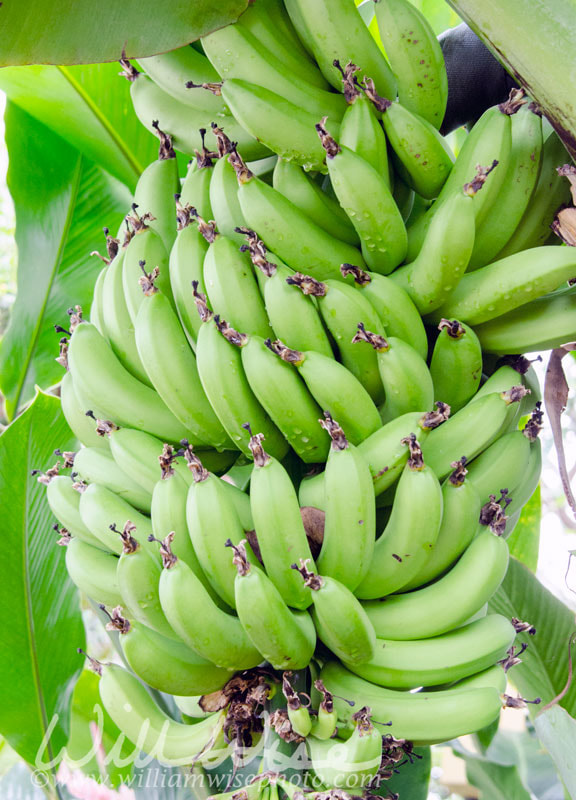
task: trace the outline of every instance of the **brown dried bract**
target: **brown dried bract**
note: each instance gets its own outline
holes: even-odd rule
[[[343,86],[342,90],[347,103],[352,104],[361,94],[355,74],[360,71],[360,67],[349,61],[343,69],[341,63],[338,59],[334,59],[333,64],[341,73]]]
[[[219,315],[214,315],[214,321],[220,333],[232,344],[241,348],[247,344],[248,340],[248,336],[245,334],[237,331],[229,325],[226,321],[221,319]]]
[[[319,420],[320,425],[326,430],[331,438],[331,449],[337,451],[341,451],[345,450],[349,447],[349,443],[342,428],[332,417],[328,411],[324,411],[324,419]]]
[[[260,467],[264,467],[271,459],[270,455],[263,449],[262,442],[264,441],[265,437],[263,433],[252,434],[249,423],[245,423],[241,426],[250,433],[249,446],[253,456],[255,466]]]
[[[294,274],[286,278],[286,284],[298,287],[304,295],[309,295],[319,297],[326,296],[327,288],[326,284],[316,280],[310,276],[305,275],[299,272],[295,272]]]
[[[576,208],[572,207],[567,207],[560,210],[556,215],[553,221],[550,225],[551,230],[567,245],[572,247],[576,245]],[[574,186],[572,190],[574,191]]]
[[[290,349],[279,340],[272,341],[268,338],[265,342],[266,346],[274,353],[288,363],[299,365],[305,360],[305,354],[300,351]]]
[[[543,419],[542,402],[538,401],[535,406],[535,407],[522,432],[531,442],[535,441],[538,437],[543,425]]]
[[[159,154],[158,158],[161,160],[176,159],[176,154],[172,145],[172,137],[160,129],[158,120],[155,120],[151,122],[155,133],[158,137],[160,141]]]
[[[450,417],[451,409],[449,405],[438,400],[435,404],[436,410],[426,413],[421,419],[419,424],[423,431],[428,431],[433,430],[445,422]]]
[[[408,446],[410,455],[409,456],[407,464],[409,468],[414,471],[419,471],[423,469],[425,465],[424,464],[422,452],[419,442],[417,440],[416,434],[410,433],[408,436],[401,439],[401,443]]]
[[[251,568],[248,559],[245,545],[246,539],[239,542],[238,545],[234,545],[230,539],[226,539],[225,546],[231,548],[233,552],[232,562],[237,569],[239,575],[244,577],[250,573]]]
[[[159,291],[154,282],[159,278],[160,271],[157,266],[148,274],[145,269],[146,261],[140,261],[139,265],[143,273],[143,275],[137,280],[145,296],[151,296]]]
[[[192,281],[193,297],[198,312],[202,322],[206,323],[212,319],[213,313],[209,308],[207,304],[207,299],[206,295],[198,291],[199,282],[195,280]]]
[[[475,196],[485,183],[489,174],[494,170],[499,163],[497,160],[493,160],[492,164],[486,167],[480,165],[476,165],[476,176],[468,183],[464,184],[463,189],[464,194],[471,197]]]
[[[123,617],[122,614],[123,610],[121,606],[118,606],[113,609],[111,613],[107,611],[104,605],[100,604],[100,609],[108,616],[109,621],[106,625],[106,630],[119,632],[121,634],[125,634],[129,632],[131,628],[129,620]]]
[[[326,153],[328,158],[333,159],[341,152],[341,148],[333,137],[328,132],[325,126],[328,117],[324,116],[321,121],[314,126],[319,136],[322,145]]]
[[[352,275],[356,284],[360,286],[368,285],[372,280],[368,273],[357,266],[347,263],[340,264],[340,271],[343,277],[347,277],[348,275]]]
[[[59,341],[59,355],[55,358],[56,362],[60,364],[67,372],[69,369],[68,359],[69,341],[67,337],[62,337]]]
[[[452,462],[450,465],[453,470],[450,475],[448,481],[449,479],[450,484],[456,487],[463,485],[468,471],[466,467],[467,460],[466,456],[462,456],[462,458],[457,461]]]
[[[510,116],[516,113],[524,104],[528,102],[523,88],[511,88],[508,99],[497,106],[501,112]]]
[[[384,336],[370,332],[365,328],[364,323],[360,322],[358,324],[358,331],[352,339],[352,343],[362,342],[366,342],[372,346],[377,352],[385,352],[390,349],[390,345]]]
[[[272,727],[280,738],[289,743],[296,743],[303,742],[305,738],[296,733],[293,729],[285,709],[278,709],[271,714],[269,718],[269,722]]]
[[[160,553],[162,560],[163,568],[168,569],[172,568],[178,561],[178,557],[173,552],[171,546],[175,536],[175,532],[171,531],[163,540],[156,539],[152,534],[148,537],[148,541],[155,541],[160,544]]]
[[[310,558],[305,559],[301,558],[299,560],[299,564],[293,563],[290,568],[297,570],[300,573],[304,580],[305,585],[314,591],[319,591],[324,584],[323,578],[308,569],[308,564],[312,563]]]
[[[393,103],[389,100],[380,96],[376,91],[373,79],[365,76],[363,81],[360,85],[367,97],[373,104],[378,111],[384,114]]]
[[[228,156],[228,160],[232,167],[234,168],[239,184],[244,184],[254,178],[254,174],[249,169],[239,154],[235,147],[233,147]]]
[[[140,73],[130,62],[125,56],[125,54],[123,54],[122,58],[119,59],[119,62],[123,70],[118,74],[130,82],[134,82],[140,74]]]
[[[466,332],[462,324],[457,320],[450,320],[442,318],[438,326],[438,330],[441,331],[445,330],[449,337],[455,339],[459,339],[463,337]]]

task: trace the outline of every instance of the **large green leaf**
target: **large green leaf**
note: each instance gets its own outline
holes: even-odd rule
[[[471,759],[466,759],[466,773],[469,782],[481,791],[483,797],[493,800],[531,800],[531,796],[522,783],[517,768],[513,766],[507,766]]]
[[[10,155],[8,183],[16,209],[16,239],[19,253],[18,280],[19,291],[13,310],[10,326],[0,346],[0,387],[5,396],[7,416],[12,419],[19,406],[33,395],[35,383],[46,388],[61,378],[62,369],[54,360],[58,351],[58,336],[52,327],[56,323],[67,325],[66,309],[78,302],[88,312],[94,281],[102,264],[89,253],[96,249],[104,250],[103,224],[115,231],[129,207],[130,195],[124,186],[94,165],[60,138],[16,106],[9,104],[6,115],[6,137]]]
[[[556,705],[536,716],[534,723],[539,739],[548,751],[556,766],[571,799],[576,797],[576,764],[575,760],[576,748],[576,720],[569,716],[565,710]]]
[[[517,524],[507,541],[512,555],[528,567],[532,572],[536,571],[538,560],[541,519],[541,494],[539,485],[530,499],[523,508]]]
[[[3,3],[0,15],[0,65],[46,64],[79,64],[118,60],[124,51],[128,57],[140,57],[164,52],[184,45],[238,18],[247,5],[247,0],[173,0],[169,3],[159,3],[155,0],[101,0],[97,4],[91,0],[62,0],[56,5],[45,0],[20,0]]]
[[[397,793],[402,798],[409,798],[409,800],[425,800],[428,796],[428,790],[431,768],[431,751],[429,747],[416,747],[412,760],[407,759],[397,767],[396,773],[388,780],[383,782],[377,792],[385,798],[387,793]]]
[[[570,637],[576,627],[573,613],[541,584],[529,569],[512,558],[507,575],[501,587],[490,603],[490,610],[510,618],[515,617],[531,623],[536,629],[536,636],[520,634],[516,643],[527,642],[529,647],[522,656],[522,663],[510,670],[509,677],[526,699],[541,697],[543,703],[547,703],[560,693],[566,682],[568,674],[568,645]],[[576,682],[562,699],[561,704],[572,715],[576,715]],[[514,710],[504,712],[512,714]]]
[[[45,488],[31,473],[32,468],[46,469],[54,463],[54,448],[70,449],[74,440],[61,412],[59,399],[39,392],[31,405],[0,437],[0,504],[2,508],[2,580],[0,584],[0,609],[2,634],[0,641],[0,733],[28,763],[35,764],[41,743],[51,723],[55,725],[47,747],[40,755],[44,764],[59,753],[67,741],[69,705],[73,683],[82,667],[82,661],[75,648],[84,646],[84,633],[76,589],[67,576],[64,561],[64,549],[56,545],[56,537],[51,528],[53,518],[47,503]]]
[[[145,166],[158,155],[158,141],[140,123],[133,110],[127,81],[119,76],[119,64],[93,64],[73,67],[47,66],[17,67],[0,69],[0,88],[19,106],[59,135],[81,153],[133,189],[139,175]]]
[[[576,45],[576,14],[573,0],[465,0],[447,0],[450,4],[480,37],[511,74],[528,89],[529,93],[542,108],[563,140],[573,157],[576,153],[576,73],[569,67],[573,62]]]

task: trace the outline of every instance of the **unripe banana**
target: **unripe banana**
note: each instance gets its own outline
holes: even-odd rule
[[[312,221],[332,236],[353,245],[357,245],[360,241],[346,213],[336,201],[322,190],[318,184],[305,173],[300,166],[279,157],[273,172],[273,187],[300,209],[307,214]]]
[[[160,236],[148,226],[144,217],[139,217],[135,215],[130,217],[136,229],[125,250],[123,264],[122,282],[126,303],[131,320],[134,324],[144,297],[141,281],[156,268],[158,269],[158,286],[172,301],[173,297],[169,279],[169,257],[168,252]]]
[[[317,715],[312,725],[311,733],[315,738],[323,740],[332,738],[335,735],[337,723],[337,713],[334,708],[333,696],[326,688],[320,679],[315,679],[313,685],[315,692],[320,693],[322,698],[319,704]]]
[[[408,343],[394,337],[386,337],[366,329],[363,320],[357,326],[357,332],[352,340],[356,347],[370,346],[377,356],[377,364],[386,399],[383,407],[380,412],[381,418],[384,423],[411,411],[431,406],[434,398],[434,389],[431,374],[424,360]]]
[[[338,419],[348,439],[354,444],[358,444],[381,427],[380,415],[370,396],[359,381],[341,363],[312,351],[301,352],[287,348],[283,343],[278,340],[270,345],[279,357],[297,367],[311,394],[322,408],[327,410],[333,418]]]
[[[47,485],[46,496],[51,511],[63,527],[71,534],[89,545],[103,550],[104,546],[100,539],[93,534],[83,521],[79,511],[81,492],[75,488],[74,482],[70,477],[62,475],[55,475]]]
[[[95,411],[100,418],[111,419],[117,424],[135,427],[170,441],[178,441],[184,438],[192,438],[181,423],[176,419],[154,390],[143,384],[128,373],[120,363],[105,340],[90,323],[82,323],[75,330],[70,341],[69,356],[70,367],[80,403]]]
[[[112,491],[103,486],[93,483],[81,490],[79,509],[80,515],[84,524],[96,538],[100,540],[102,546],[106,549],[117,554],[122,553],[122,543],[118,534],[112,531],[110,525],[122,530],[127,520],[131,520],[136,526],[135,538],[144,549],[153,552],[153,548],[148,545],[147,538],[152,531],[151,520],[139,512],[125,500],[121,498]]]
[[[407,240],[406,231],[403,220],[384,177],[359,155],[346,147],[342,147],[328,132],[325,125],[327,119],[323,118],[322,122],[315,125],[327,158],[327,165],[333,188],[340,204],[344,209],[352,222],[361,241],[362,254],[369,268],[380,273],[388,274],[403,261],[406,254]]]
[[[376,542],[372,561],[365,577],[355,590],[357,596],[364,599],[381,598],[398,590],[415,577],[425,564],[437,540],[442,520],[443,496],[437,477],[429,466],[422,460],[422,452],[414,433],[402,441],[409,450],[409,457],[396,489],[391,515],[383,532]]]
[[[120,634],[119,641],[124,655],[130,667],[146,684],[159,691],[186,696],[210,693],[221,688],[230,679],[230,672],[217,667],[197,654],[182,642],[169,639],[139,623],[129,622],[121,616],[122,609],[114,609],[108,628],[119,630]]]
[[[470,461],[488,447],[498,436],[502,428],[508,421],[510,414],[510,406],[520,401],[527,391],[521,386],[516,386],[506,392],[493,392],[471,401],[458,412],[444,425],[431,432],[423,445],[424,460],[434,471],[441,480],[450,472],[451,464],[463,455]]]
[[[504,656],[514,641],[516,632],[509,620],[499,614],[492,614],[445,634],[428,639],[408,641],[398,641],[387,639],[377,639],[375,658],[369,663],[358,665],[345,664],[349,670],[376,685],[402,689],[413,689],[423,686],[431,686],[449,683],[475,674],[479,671],[488,668]]]
[[[379,0],[374,6],[378,30],[392,69],[397,78],[399,101],[404,107],[417,114],[439,129],[444,118],[448,96],[448,83],[443,54],[439,43],[428,21],[418,8],[407,0]]]
[[[195,286],[195,297],[203,322],[198,334],[197,347],[197,362],[200,378],[205,392],[213,408],[224,428],[236,446],[246,455],[250,456],[251,452],[242,427],[248,420],[266,434],[269,448],[280,459],[286,454],[288,446],[284,438],[262,407],[251,389],[243,369],[241,355],[237,347],[230,343],[222,333],[228,329],[227,322],[217,317],[213,318],[206,304],[205,297],[199,294]]]
[[[430,365],[430,372],[434,386],[434,398],[450,405],[453,414],[460,409],[476,394],[482,375],[482,348],[474,331],[468,326],[455,320],[442,319],[438,326],[439,333],[435,343]]]
[[[431,585],[405,594],[390,596],[382,600],[365,602],[364,607],[378,637],[403,640],[430,638],[444,633],[462,624],[492,597],[502,581],[507,569],[509,554],[505,540],[489,531],[484,531],[474,539],[455,566],[443,577]]]
[[[74,470],[86,483],[97,483],[109,489],[138,509],[149,515],[151,506],[151,496],[135,481],[121,469],[114,459],[111,453],[101,448],[85,447],[77,452],[74,459]]]
[[[210,201],[213,212],[213,216],[219,231],[224,235],[242,244],[243,237],[235,232],[236,227],[246,225],[238,197],[238,183],[234,167],[230,163],[228,155],[234,149],[234,145],[221,128],[212,128],[218,139],[218,145],[221,156],[213,169],[210,186]]]
[[[117,570],[118,558],[113,555],[91,545],[74,536],[66,548],[66,569],[75,586],[96,602],[112,606],[116,606],[122,603],[122,599],[117,580]]]
[[[539,484],[542,470],[542,449],[541,442],[538,438],[531,443],[528,460],[523,469],[523,480],[514,488],[514,494],[507,509],[509,515],[511,516],[520,511],[532,496]]]
[[[313,605],[312,618],[319,637],[338,658],[354,663],[365,663],[374,657],[376,639],[374,630],[361,604],[350,590],[334,578],[318,575],[308,569],[311,559],[300,559],[299,564],[293,564],[292,568],[298,571],[311,591]]]
[[[267,184],[257,179],[241,161],[236,168],[239,181],[238,195],[243,215],[247,225],[258,234],[269,248],[291,267],[311,274],[318,280],[334,277],[339,278],[338,265],[344,262],[356,263],[364,268],[364,263],[357,249],[343,242],[336,240],[309,219],[300,209]],[[324,152],[316,136],[320,150]]]
[[[339,719],[349,721],[353,711],[341,696],[359,705],[369,703],[374,718],[381,720],[391,720],[391,725],[376,724],[384,733],[420,744],[430,744],[449,740],[478,730],[493,722],[500,712],[502,703],[499,691],[494,686],[466,687],[455,690],[450,689],[433,692],[404,692],[378,687],[354,675],[335,661],[330,661],[324,667],[320,676],[330,691],[334,692]]]
[[[176,766],[190,764],[203,759],[203,752],[215,738],[221,729],[223,720],[221,714],[214,714],[192,726],[176,722],[163,712],[141,682],[131,673],[116,664],[107,664],[102,669],[99,687],[100,695],[104,707],[116,725],[133,743],[163,764]]]
[[[159,595],[163,610],[171,626],[181,639],[198,654],[220,667],[237,670],[252,668],[261,662],[261,656],[251,643],[238,618],[225,612],[215,604],[199,579],[189,567],[172,553],[170,546],[171,535],[163,539],[161,551],[164,565],[159,584]],[[184,597],[192,599],[193,603],[182,603]]]
[[[105,336],[106,334],[103,317],[102,298],[102,290],[109,263],[107,258],[105,264],[99,273],[94,284],[92,300],[90,307],[90,312],[89,321]]]
[[[293,731],[300,736],[305,737],[309,735],[312,725],[312,720],[308,708],[303,705],[298,694],[292,686],[290,680],[292,676],[292,672],[284,672],[282,678],[282,691],[287,701],[287,714]]]
[[[286,281],[295,273],[274,254],[269,251],[254,231],[247,228],[238,228],[248,239],[248,248],[254,266],[262,276],[263,293],[267,314],[276,337],[295,349],[313,350],[329,357],[333,356],[332,348],[318,312],[316,304],[312,297],[294,291]]]
[[[358,348],[355,344],[355,335],[359,322],[365,323],[369,329],[384,337],[385,332],[382,322],[368,299],[341,281],[329,280],[322,283],[300,273],[296,273],[285,280],[290,285],[297,286],[304,294],[316,297],[322,318],[338,347],[341,362],[360,382],[368,392],[375,403],[381,403],[384,399],[384,389],[378,367],[378,356],[371,348]]]
[[[313,623],[307,611],[294,611],[288,608],[282,596],[270,578],[261,570],[257,569],[248,561],[244,541],[235,547],[229,539],[229,546],[234,550],[235,580],[235,604],[240,621],[252,643],[266,660],[276,669],[301,669],[307,666],[313,654],[316,641],[316,634]]]
[[[110,448],[115,461],[134,480],[138,482],[151,496],[158,481],[166,468],[168,472],[175,471],[188,483],[192,482],[187,468],[174,457],[174,449],[169,446],[164,446],[161,440],[151,435],[139,430],[127,428],[117,428],[113,426],[106,437],[110,444]]]
[[[295,609],[306,609],[311,603],[310,590],[304,586],[301,579],[291,568],[294,559],[311,558],[311,553],[300,513],[297,495],[289,475],[281,463],[266,452],[262,446],[263,434],[250,435],[250,448],[255,462],[251,480],[250,504],[260,551],[265,570],[287,604]]]
[[[453,471],[442,485],[442,518],[435,546],[423,566],[414,577],[402,587],[403,593],[427,584],[450,568],[466,549],[478,531],[478,524],[482,502],[478,492],[473,483],[466,479],[467,470],[465,466],[466,460],[464,456],[461,460],[452,464]]]
[[[205,130],[200,131],[203,143],[201,151],[196,151],[196,157],[190,164],[187,175],[183,183],[177,206],[178,227],[181,227],[181,207],[185,209],[189,206],[195,209],[199,216],[207,220],[214,219],[210,199],[210,187],[214,164],[214,159],[218,157],[218,153],[210,150],[206,147],[204,138]]]
[[[367,463],[358,449],[347,441],[343,431],[335,421],[329,418],[321,424],[329,432],[332,442],[325,472],[325,519],[322,546],[317,562],[319,574],[335,578],[352,591],[359,585],[369,568],[374,550],[376,520],[375,515],[375,499],[372,477]]]
[[[78,440],[86,446],[97,447],[104,450],[108,450],[108,444],[107,440],[96,433],[93,425],[87,417],[85,412],[89,409],[84,409],[77,396],[74,386],[72,376],[70,372],[66,372],[61,381],[60,386],[61,407],[65,418],[70,428]]]
[[[341,264],[340,271],[343,277],[352,276],[355,286],[364,292],[383,323],[389,336],[401,339],[413,347],[422,358],[426,359],[428,351],[428,342],[426,332],[419,312],[407,292],[392,279],[374,272],[367,272],[351,264]]]

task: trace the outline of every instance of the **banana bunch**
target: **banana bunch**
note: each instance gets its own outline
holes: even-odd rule
[[[123,64],[137,115],[160,139],[159,158],[142,173],[122,228],[115,237],[106,230],[107,255],[96,283],[88,322],[75,306],[60,342],[62,409],[81,446],[41,474],[72,580],[105,614],[127,667],[97,664],[103,704],[124,735],[167,765],[211,764],[224,754],[260,758],[262,775],[243,789],[247,797],[294,795],[294,786],[269,766],[272,751],[296,755],[302,786],[319,792],[372,791],[416,745],[445,741],[489,725],[507,703],[505,672],[519,660],[514,638],[530,626],[486,611],[505,575],[509,556],[506,540],[538,483],[541,469],[539,387],[524,352],[574,339],[575,252],[550,240],[549,226],[570,188],[555,169],[565,156],[556,135],[520,91],[481,116],[456,158],[439,132],[447,100],[446,72],[439,47],[425,19],[408,0],[379,0],[369,27],[349,0],[255,0],[237,22],[175,52]],[[144,685],[173,696],[183,721],[167,716]],[[194,156],[181,182],[174,147]]]

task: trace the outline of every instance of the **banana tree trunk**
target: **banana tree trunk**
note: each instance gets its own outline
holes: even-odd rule
[[[485,43],[500,61],[540,106],[560,136],[573,158],[576,158],[576,0],[447,0],[451,6]]]

